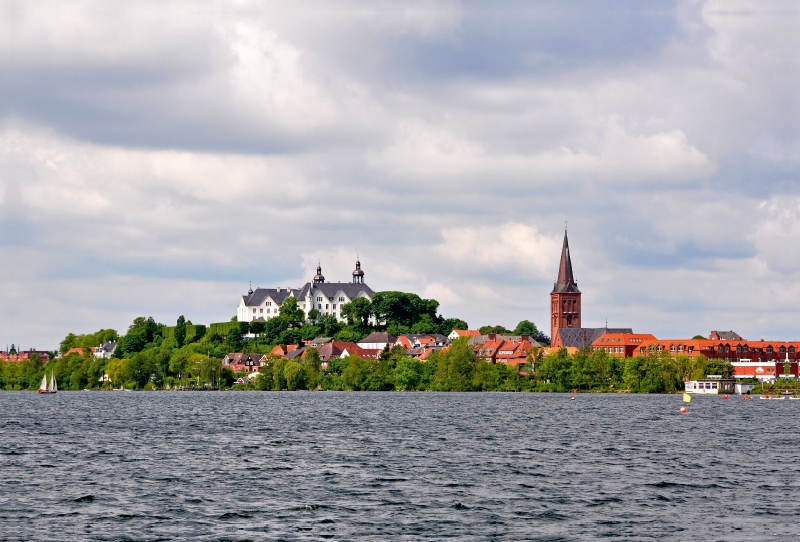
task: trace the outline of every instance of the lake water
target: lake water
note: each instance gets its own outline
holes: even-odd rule
[[[23,392],[0,392],[0,538],[4,540],[321,540],[325,539],[416,540],[569,540],[604,538],[690,540],[762,540],[800,536],[800,439],[797,428],[800,401],[768,401],[695,397],[687,415],[680,415],[681,396],[579,395],[575,401],[562,394],[223,392],[59,392],[55,397]]]

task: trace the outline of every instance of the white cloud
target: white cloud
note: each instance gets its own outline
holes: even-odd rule
[[[644,135],[632,135],[626,132],[615,119],[611,119],[592,137],[572,146],[563,145],[533,154],[491,153],[480,143],[441,128],[414,121],[401,123],[396,142],[371,157],[370,164],[376,169],[382,170],[393,177],[444,178],[471,176],[532,179],[537,184],[590,180],[610,182],[642,182],[655,180],[682,181],[709,177],[716,169],[714,163],[700,151],[690,145],[685,134],[680,130]]]
[[[461,265],[467,266],[468,271],[474,273],[486,270],[503,271],[507,270],[532,272],[538,278],[547,277],[554,269],[553,262],[559,259],[561,244],[561,238],[541,235],[535,227],[517,223],[509,223],[502,226],[448,228],[441,231],[444,242],[437,247],[439,252]]]

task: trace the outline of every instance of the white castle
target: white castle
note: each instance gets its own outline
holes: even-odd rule
[[[341,316],[341,306],[359,297],[371,300],[374,293],[364,282],[364,273],[361,269],[361,261],[357,260],[351,283],[335,283],[325,282],[325,278],[322,274],[320,264],[317,268],[317,273],[309,283],[298,289],[280,287],[272,289],[258,288],[254,291],[251,289],[241,297],[237,310],[237,320],[243,322],[266,321],[278,315],[280,306],[290,297],[297,298],[299,308],[303,310],[307,318],[311,309],[317,309],[320,314],[332,315],[344,323],[346,319]]]

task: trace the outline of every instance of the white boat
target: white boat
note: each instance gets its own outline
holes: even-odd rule
[[[57,393],[57,384],[53,372],[51,372],[51,378],[48,386],[46,374],[43,375],[43,379],[38,391],[39,394],[52,394]]]

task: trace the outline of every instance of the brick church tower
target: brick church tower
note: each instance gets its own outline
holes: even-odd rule
[[[561,338],[558,330],[564,328],[581,328],[581,294],[573,275],[566,228],[565,232],[557,280],[551,293],[551,338],[553,346],[561,346]]]

